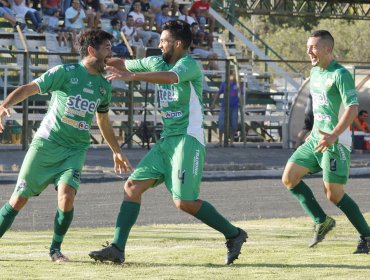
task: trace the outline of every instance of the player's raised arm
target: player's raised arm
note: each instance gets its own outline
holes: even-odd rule
[[[0,133],[2,133],[4,129],[4,127],[2,124],[2,119],[6,116],[10,116],[10,113],[8,109],[12,106],[39,92],[39,88],[36,83],[32,82],[25,85],[23,85],[19,87],[10,93],[0,106]]]

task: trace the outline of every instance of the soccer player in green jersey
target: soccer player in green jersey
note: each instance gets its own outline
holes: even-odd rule
[[[129,162],[123,155],[114,134],[108,115],[109,103],[111,99],[111,85],[102,75],[106,60],[111,57],[111,41],[112,35],[103,31],[89,31],[82,34],[79,39],[82,61],[77,64],[60,65],[51,69],[35,80],[14,90],[3,102],[0,106],[0,134],[4,128],[1,124],[1,120],[10,113],[9,108],[32,95],[48,93],[52,95],[48,111],[37,131],[23,162],[15,189],[9,201],[0,209],[0,238],[9,229],[19,211],[24,207],[30,197],[37,196],[51,183],[56,184],[58,195],[58,206],[54,223],[54,233],[49,253],[51,261],[64,262],[69,259],[61,253],[61,246],[64,237],[72,221],[74,209],[74,199],[80,184],[80,177],[87,150],[90,144],[90,128],[94,114],[100,130],[113,152],[114,166],[116,172],[124,172],[132,168]]]
[[[125,247],[131,228],[135,223],[139,213],[142,194],[147,190],[164,182],[177,208],[195,217],[209,226],[222,233],[226,237],[227,255],[224,263],[231,264],[239,256],[241,248],[247,237],[246,232],[234,226],[218,212],[210,203],[198,199],[205,155],[205,139],[203,125],[202,83],[203,76],[197,62],[187,54],[191,41],[191,32],[189,24],[183,21],[169,21],[163,25],[159,47],[162,52],[162,56],[154,56],[136,60],[115,60],[105,69],[111,72],[106,78],[110,79],[121,79],[127,81],[143,81],[158,84],[158,92],[164,126],[161,138],[146,156],[140,162],[124,186],[124,198],[118,215],[112,244],[100,250],[89,252],[90,257],[96,260],[123,263],[125,259]]]
[[[358,107],[358,96],[352,76],[344,67],[336,62],[333,56],[334,39],[327,30],[319,30],[312,33],[307,42],[307,53],[313,66],[310,76],[310,92],[313,102],[314,125],[311,133],[304,144],[299,147],[289,159],[284,171],[282,179],[283,183],[298,201],[306,212],[315,221],[314,239],[310,242],[309,247],[313,247],[324,239],[326,234],[335,226],[335,220],[327,216],[316,200],[311,190],[301,179],[307,174],[322,171],[324,188],[327,199],[333,203],[344,213],[360,235],[360,239],[357,248],[354,253],[368,253],[370,245],[370,229],[357,204],[344,192],[344,186],[348,179],[350,163],[351,135],[349,131],[349,127],[357,115]],[[344,112],[341,116],[339,112],[342,105]]]

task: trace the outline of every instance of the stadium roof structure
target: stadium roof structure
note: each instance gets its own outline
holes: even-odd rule
[[[235,4],[235,7],[240,14],[247,15],[264,15],[287,16],[299,16],[303,17],[310,16],[321,18],[350,19],[365,20],[370,20],[370,0],[350,0],[346,1],[342,0],[330,0],[324,1],[320,0],[314,1],[316,0],[227,0],[229,5],[228,6]]]

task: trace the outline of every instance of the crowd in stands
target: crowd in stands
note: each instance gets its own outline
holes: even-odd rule
[[[27,32],[51,32],[57,34],[58,41],[60,46],[70,46],[72,51],[76,50],[74,45],[81,30],[102,28],[101,19],[110,20],[110,28],[106,30],[114,34],[113,50],[118,56],[128,56],[128,44],[132,47],[158,47],[163,24],[170,20],[177,19],[187,21],[192,27],[194,39],[191,48],[192,52],[199,57],[212,59],[218,56],[211,51],[213,39],[212,35],[214,31],[214,20],[208,11],[212,0],[199,0],[177,3],[178,0],[32,0],[0,0],[0,16],[10,23],[15,32],[17,24],[23,31],[26,27]],[[127,40],[123,41],[122,35],[123,33]]]

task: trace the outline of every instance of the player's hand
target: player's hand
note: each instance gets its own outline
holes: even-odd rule
[[[4,131],[5,127],[3,124],[3,118],[6,116],[10,117],[10,111],[6,108],[1,105],[0,106],[0,133],[2,133]]]
[[[319,141],[316,147],[315,146],[315,151],[319,153],[324,153],[331,145],[337,141],[338,137],[337,135],[329,133],[324,132],[320,130],[319,129],[319,133],[323,136],[322,137]]]
[[[106,79],[111,80],[118,80],[116,79],[127,81],[132,81],[133,79],[133,73],[126,71],[122,71],[117,69],[117,68],[110,66],[106,66],[104,69],[106,70],[104,71],[111,72],[105,76]]]
[[[124,64],[124,60],[120,58],[114,57],[109,58],[106,62],[107,67],[108,66],[112,66],[119,70],[124,70],[125,68]]]
[[[128,171],[133,171],[133,168],[130,163],[128,159],[121,153],[115,153],[113,154],[114,166],[114,171],[117,173],[122,174],[127,172]]]

